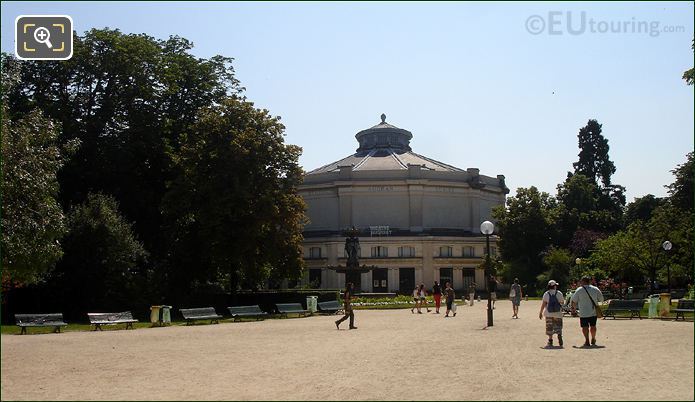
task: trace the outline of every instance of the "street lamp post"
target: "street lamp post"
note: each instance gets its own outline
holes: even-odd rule
[[[489,327],[493,326],[493,312],[491,303],[490,280],[489,275],[490,277],[490,243],[489,239],[490,235],[494,232],[494,224],[489,221],[484,221],[480,227],[481,233],[486,234],[486,259],[484,273],[485,277],[486,289],[488,294],[487,311],[487,326]]]
[[[671,290],[671,282],[670,265],[668,261],[667,262],[667,272],[668,278],[667,276],[668,286],[669,298],[670,300]],[[667,240],[662,243],[662,248],[667,252],[671,250],[672,248],[672,243]]]

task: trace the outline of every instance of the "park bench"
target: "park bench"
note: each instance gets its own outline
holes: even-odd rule
[[[318,306],[319,311],[324,313],[331,314],[335,314],[342,310],[342,306],[338,300],[333,300],[331,301],[320,302],[319,301]]]
[[[607,309],[603,310],[603,318],[610,317],[616,318],[615,313],[618,312],[630,312],[630,319],[637,317],[642,320],[641,311],[644,305],[644,300],[641,299],[637,300],[621,300],[613,299],[615,300],[610,300]]]
[[[304,309],[300,303],[282,303],[280,304],[276,304],[277,310],[280,314],[286,317],[290,314],[296,314],[305,316],[310,312]]]
[[[16,323],[21,329],[20,334],[27,334],[27,327],[54,327],[54,333],[59,333],[61,327],[68,325],[64,322],[62,313],[53,313],[49,314],[15,314]]]
[[[211,324],[214,323],[219,323],[219,319],[224,317],[218,315],[213,307],[207,307],[203,308],[197,308],[179,309],[188,326],[189,325],[198,320],[211,320]]]
[[[252,305],[248,306],[227,307],[232,317],[236,321],[244,317],[255,317],[259,320],[264,318],[267,314],[266,312],[262,311],[258,305]]]
[[[688,312],[693,313],[695,312],[694,307],[694,300],[690,300],[680,299],[677,306],[673,311],[676,312],[676,320],[677,322],[680,316],[685,321],[684,313]]]
[[[98,330],[102,330],[101,325],[111,325],[126,324],[125,329],[133,328],[132,324],[139,321],[133,318],[132,314],[129,310],[124,312],[114,313],[87,313],[90,323],[90,324],[94,325],[94,331]]]

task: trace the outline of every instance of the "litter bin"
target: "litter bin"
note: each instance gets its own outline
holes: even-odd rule
[[[668,318],[670,311],[670,306],[671,302],[670,293],[662,293],[658,296],[660,296],[660,308],[659,315],[664,318]]]
[[[655,318],[659,315],[657,313],[659,300],[659,296],[657,295],[652,295],[649,297],[648,308],[648,317],[651,318]]]
[[[153,326],[161,326],[166,325],[171,323],[171,319],[170,310],[173,306],[161,305],[150,306],[151,311],[150,320]]]
[[[160,310],[162,306],[151,306],[150,309],[151,311],[150,320],[152,324],[159,324],[160,322]]]
[[[313,314],[317,312],[317,304],[318,296],[307,296],[306,300],[307,310],[311,312]]]
[[[172,307],[173,306],[163,305],[165,306],[161,306],[162,313],[161,317],[161,322],[163,325],[167,325],[171,323],[171,315],[170,311]]]

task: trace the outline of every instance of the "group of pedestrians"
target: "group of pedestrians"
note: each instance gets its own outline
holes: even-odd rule
[[[570,299],[572,315],[579,315],[581,330],[585,340],[583,347],[596,346],[597,320],[600,310],[597,304],[604,301],[602,293],[596,286],[591,285],[591,278],[586,276],[581,279],[581,286],[576,289]],[[545,332],[548,338],[546,347],[554,347],[554,335],[560,347],[564,344],[562,335],[563,329],[563,318],[562,305],[566,302],[563,293],[558,290],[559,284],[556,280],[550,280],[547,285],[547,291],[543,294],[539,314],[539,319],[545,318]],[[450,281],[446,281],[444,290],[436,280],[432,289],[435,306],[435,313],[439,315],[442,296],[445,296],[446,312],[443,317],[456,316],[455,293]],[[354,313],[351,303],[354,291],[352,283],[347,283],[343,298],[344,316],[335,322],[337,328],[340,329],[340,324],[349,318],[349,329],[358,329],[354,324]],[[519,306],[522,298],[522,289],[516,277],[510,289],[509,297],[512,302],[513,312],[512,318],[518,319]],[[417,308],[418,314],[422,314],[421,308],[423,304],[429,313],[430,311],[426,298],[427,294],[423,283],[413,290],[413,299],[416,305],[410,310],[413,314]]]
[[[597,330],[596,325],[600,310],[597,303],[604,301],[601,291],[595,286],[591,285],[591,278],[586,276],[581,279],[581,286],[575,290],[570,300],[571,306],[571,311],[573,315],[579,315],[580,325],[585,341],[582,347],[590,347],[596,345],[596,336]],[[559,347],[563,347],[563,339],[562,335],[563,325],[563,317],[562,306],[565,302],[564,295],[558,289],[559,284],[554,280],[549,280],[547,290],[543,295],[539,315],[539,319],[545,318],[546,335],[548,336],[547,347],[553,347],[553,335],[556,335]]]
[[[450,312],[455,316],[456,314],[456,306],[454,302],[455,294],[453,287],[449,281],[445,282],[445,287],[443,290],[438,281],[434,281],[432,292],[435,305],[435,313],[440,314],[442,294],[445,298],[446,310],[445,317],[449,317]],[[421,309],[424,305],[428,313],[430,312],[429,306],[427,300],[427,292],[424,284],[421,284],[413,290],[413,300],[415,304],[411,309],[411,313],[414,313],[416,309],[418,314],[422,314]]]

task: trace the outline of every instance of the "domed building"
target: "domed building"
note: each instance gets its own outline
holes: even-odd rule
[[[485,255],[485,236],[480,233],[480,223],[491,218],[491,209],[504,203],[508,190],[503,174],[492,177],[481,175],[478,168],[462,169],[413,152],[410,145],[413,134],[386,122],[386,116],[382,114],[380,123],[355,135],[359,146],[354,154],[306,173],[299,192],[307,204],[309,221],[304,230],[304,249],[308,272],[303,282],[319,288],[343,288],[346,282],[353,282],[358,290],[365,292],[411,293],[416,284],[423,283],[430,289],[434,279],[442,282],[451,281],[458,292],[475,282],[479,289],[484,289],[484,272],[479,267]],[[362,269],[346,270],[345,231],[353,227],[357,230],[360,244],[359,260]],[[495,241],[491,239],[491,256],[496,256]]]

